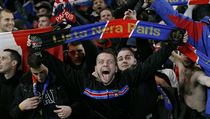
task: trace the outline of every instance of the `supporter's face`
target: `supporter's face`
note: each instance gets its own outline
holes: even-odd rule
[[[113,18],[112,14],[110,10],[103,10],[100,14],[100,20],[104,22],[110,20],[114,19]]]
[[[9,12],[2,11],[1,15],[0,16],[0,32],[11,32],[14,28],[15,22],[14,21],[14,17],[12,13],[7,13]]]
[[[73,64],[78,65],[80,65],[84,59],[85,53],[83,46],[80,44],[78,45],[70,45],[68,46],[69,50],[68,53],[69,57]]]
[[[127,50],[123,50],[119,52],[117,56],[117,63],[120,71],[121,70],[122,71],[127,69],[136,64],[136,60],[133,53],[131,51]]]
[[[116,72],[117,72],[117,68],[115,59],[113,55],[108,53],[100,53],[97,57],[96,62],[95,71],[98,75],[100,81],[105,85],[109,85],[112,81],[114,77]]]
[[[9,72],[12,68],[13,66],[12,61],[13,61],[10,56],[10,53],[8,52],[3,52],[0,56],[0,73],[5,73]]]
[[[51,25],[50,19],[48,17],[42,16],[44,17],[40,17],[38,21],[38,28],[42,28],[47,27]]]
[[[43,83],[45,81],[48,74],[48,68],[44,65],[43,64],[38,68],[30,68],[30,69],[32,73],[34,77],[35,75],[35,79],[36,78],[38,82]]]
[[[93,11],[94,9],[97,13],[101,13],[99,12],[106,8],[106,2],[105,4],[104,0],[94,0],[93,3],[93,7],[92,5]]]

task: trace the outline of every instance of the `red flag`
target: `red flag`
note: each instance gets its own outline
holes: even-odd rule
[[[190,5],[195,4],[209,4],[210,2],[210,0],[189,0],[189,3]]]
[[[37,29],[23,30],[12,32],[8,32],[0,33],[0,51],[2,51],[4,49],[8,48],[17,50],[22,56],[22,67],[23,71],[27,71],[28,69],[27,62],[28,50],[27,43],[28,35],[31,34],[35,34],[47,32],[51,31],[54,28],[52,27],[49,27],[45,28]],[[48,49],[48,53],[49,52],[53,55],[59,59],[63,61],[63,51],[62,46],[58,46],[50,49]]]

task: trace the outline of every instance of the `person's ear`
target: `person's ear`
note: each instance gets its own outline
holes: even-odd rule
[[[12,66],[16,66],[17,65],[17,61],[15,60],[12,61]]]
[[[138,64],[137,63],[137,60],[135,58],[134,60],[134,65]]]

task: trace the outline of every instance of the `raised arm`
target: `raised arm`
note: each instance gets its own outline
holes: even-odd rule
[[[208,35],[210,31],[209,32],[209,27],[206,25],[210,24],[209,19],[209,17],[206,17],[201,20],[201,22],[194,21],[190,18],[185,16],[182,14],[180,14],[176,11],[173,8],[166,0],[154,0],[151,5],[151,7],[155,10],[157,14],[161,16],[161,17],[167,24],[168,25],[175,27],[181,28],[186,30],[188,34],[188,42],[198,50],[199,50],[203,53],[208,56],[210,55],[210,53],[208,50],[210,47],[209,42],[208,44],[209,39]]]
[[[89,40],[84,40],[86,41],[82,41],[82,44],[84,48],[85,52],[85,60],[83,65],[83,69],[87,71],[92,73],[94,69],[95,64],[96,64],[95,60],[99,51],[99,49],[95,46],[93,42]]]
[[[153,0],[152,4],[151,5],[151,6],[156,12],[164,21],[168,25],[181,28],[187,30],[187,27],[189,27],[191,23],[192,25],[193,20],[191,18],[187,17],[182,14],[179,14],[178,11],[174,10],[172,6],[165,0]]]
[[[202,85],[209,87],[210,87],[210,77],[206,76],[204,73],[205,72],[203,72],[199,71],[201,72],[196,72],[195,76],[196,75],[198,75],[197,81]]]
[[[134,80],[135,78],[134,82],[138,81],[136,84],[140,84],[138,83],[140,81],[141,83],[141,80],[138,79],[140,79],[144,80],[151,76],[152,75],[154,75],[155,71],[159,69],[165,62],[171,54],[172,51],[176,49],[177,45],[178,45],[180,44],[176,42],[176,43],[174,42],[175,38],[169,38],[169,40],[168,45],[166,45],[159,50],[160,51],[155,52],[150,56],[142,63],[138,63],[136,68],[134,70],[134,74],[138,74],[139,75],[135,75]],[[175,31],[172,33],[176,32],[178,31]],[[181,41],[181,37],[179,40]]]

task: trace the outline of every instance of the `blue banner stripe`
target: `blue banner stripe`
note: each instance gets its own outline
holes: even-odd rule
[[[88,96],[89,97],[96,99],[107,99],[114,98],[125,95],[129,90],[129,89],[128,85],[124,86],[122,89],[118,90],[108,90],[110,89],[104,90],[92,90],[88,88],[86,88],[84,92],[82,93]]]
[[[104,28],[105,28],[106,22],[97,22],[99,23],[90,24],[81,26],[73,27],[70,29],[71,31],[69,35],[71,36],[71,38],[66,40],[65,42],[67,43],[77,41],[86,40],[90,40],[99,39],[102,33]]]

